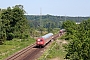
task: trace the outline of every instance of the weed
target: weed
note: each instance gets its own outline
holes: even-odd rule
[[[2,60],[9,56],[22,49],[26,47],[27,46],[28,46],[33,43],[35,42],[35,40],[31,38],[30,38],[26,40],[22,39],[24,40],[20,39],[15,39],[8,41],[7,41],[2,45],[0,45],[0,60]]]

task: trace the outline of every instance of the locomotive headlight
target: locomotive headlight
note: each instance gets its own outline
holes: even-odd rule
[[[37,40],[40,41],[40,39]]]

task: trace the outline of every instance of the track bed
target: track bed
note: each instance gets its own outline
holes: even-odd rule
[[[7,58],[4,60],[37,60],[37,58],[39,58],[43,53],[47,47],[48,46],[50,45],[52,41],[50,41],[45,47],[41,48],[37,47],[36,44],[34,44],[25,48],[22,50]],[[53,35],[53,39],[51,40],[55,40],[59,37],[59,33],[55,35]]]

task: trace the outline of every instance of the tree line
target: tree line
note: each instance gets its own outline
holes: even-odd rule
[[[86,19],[90,18],[89,16],[85,17],[77,16],[78,17],[65,16],[57,16],[46,14],[48,15],[24,15],[26,16],[28,20],[40,20],[40,17],[42,17],[42,20],[46,20],[57,21],[64,21],[66,20],[64,19],[73,21],[78,22],[82,22],[84,20],[88,20]]]
[[[43,26],[41,27],[47,28],[51,28],[49,27],[54,28],[63,28],[61,27],[63,22],[67,20],[68,20],[76,22],[81,22],[88,19],[90,17],[76,17],[62,16],[55,16],[47,14],[48,15],[41,15],[43,16],[39,15],[25,15],[29,23],[30,27],[32,27],[36,28],[40,26],[41,25]]]
[[[0,9],[0,44],[1,44],[6,40],[12,40],[14,38],[27,38],[28,36],[27,32],[28,33],[29,32],[28,29],[29,28],[27,20],[25,16],[24,17],[25,12],[22,5],[18,5],[11,7],[7,7],[7,9]]]
[[[71,41],[70,42],[66,47],[65,45],[65,51],[67,52],[66,55],[65,59],[66,57],[66,59],[75,60],[90,60],[90,19],[89,19],[85,21],[83,21],[78,25],[74,24],[76,23],[72,21],[65,21],[63,24],[63,28],[65,28],[67,32],[66,33],[64,37],[64,39]]]

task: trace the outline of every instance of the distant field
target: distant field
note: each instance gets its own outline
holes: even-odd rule
[[[33,43],[35,42],[35,40],[31,38],[29,39],[14,39],[10,41],[6,41],[4,45],[0,45],[0,60],[2,60],[16,52],[22,49],[27,46],[28,46]]]

